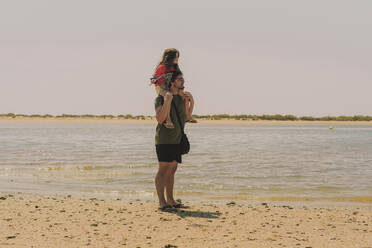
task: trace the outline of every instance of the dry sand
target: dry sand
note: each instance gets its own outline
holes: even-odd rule
[[[147,117],[145,120],[128,119],[118,118],[105,118],[107,119],[99,118],[59,118],[53,117],[49,118],[29,117],[18,117],[14,118],[6,117],[0,117],[0,123],[67,123],[76,124],[80,123],[103,124],[147,124],[156,125],[156,119]],[[293,125],[316,124],[323,124],[332,126],[339,125],[372,125],[372,121],[300,121],[285,121],[263,120],[235,120],[231,119],[211,120],[198,119],[199,125],[263,125]],[[196,124],[189,124],[192,125],[198,125]]]
[[[279,203],[254,203],[247,201],[243,201],[235,203],[222,202],[216,203],[186,203],[191,207],[172,213],[166,213],[158,211],[156,201],[151,201],[110,199],[80,198],[57,196],[46,196],[26,194],[0,194],[0,247],[266,247],[286,247],[319,248],[323,247],[372,248],[372,205],[366,205],[337,207],[292,205]]]

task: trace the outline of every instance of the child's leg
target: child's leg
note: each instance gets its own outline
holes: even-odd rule
[[[193,119],[192,116],[194,105],[193,97],[192,96],[190,92],[189,95],[190,93],[190,97],[187,97],[186,100],[186,121],[192,123],[197,123],[197,120]]]
[[[171,122],[170,113],[169,111],[166,121],[165,120],[164,125],[165,127],[170,129],[174,128],[174,125],[172,121]]]
[[[187,122],[189,120],[191,115],[190,108],[190,101],[187,97],[185,100],[185,106],[186,118]]]
[[[170,113],[168,113],[167,118],[164,123],[164,125],[166,128],[170,128],[170,129],[174,128],[174,126],[172,122],[170,117]],[[160,86],[156,86],[155,89],[158,95],[160,95],[164,97],[167,92],[165,89]]]

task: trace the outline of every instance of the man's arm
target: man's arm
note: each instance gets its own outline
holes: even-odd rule
[[[164,99],[164,103],[156,108],[156,118],[158,123],[161,124],[166,120],[169,113],[170,112],[171,104],[173,96],[170,92],[167,92],[165,95]]]

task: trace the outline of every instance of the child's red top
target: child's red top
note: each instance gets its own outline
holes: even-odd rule
[[[160,64],[157,68],[153,76],[155,77],[163,75],[167,73],[175,71],[175,69],[173,65],[172,67],[168,69],[164,64]],[[156,83],[155,85],[158,86],[164,85],[165,81],[164,83],[164,78],[160,78]]]

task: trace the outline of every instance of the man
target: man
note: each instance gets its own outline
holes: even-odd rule
[[[182,156],[179,145],[182,137],[182,128],[184,127],[186,119],[186,107],[190,107],[190,101],[193,101],[188,92],[184,92],[181,97],[180,94],[184,87],[184,80],[180,71],[175,71],[172,75],[170,82],[170,91],[166,93],[164,97],[159,95],[155,100],[156,117],[158,124],[156,130],[155,141],[157,157],[159,162],[159,167],[155,179],[155,184],[159,201],[159,210],[166,211],[173,210],[176,208],[184,207],[183,205],[175,201],[173,195],[174,177],[178,164],[182,162]],[[174,125],[173,129],[166,128],[163,124],[167,117],[169,113],[171,120]],[[166,200],[164,196],[164,188],[166,191]]]

